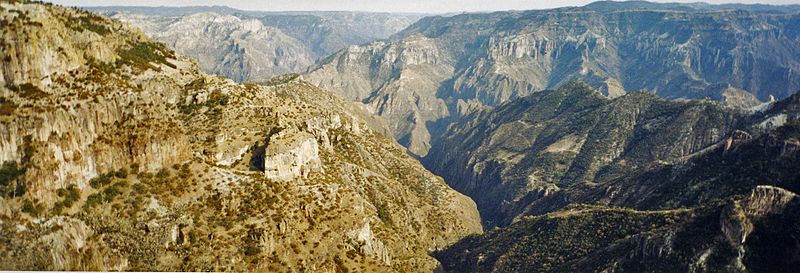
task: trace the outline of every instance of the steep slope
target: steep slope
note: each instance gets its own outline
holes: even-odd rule
[[[452,161],[451,165],[467,165],[467,171],[450,172],[461,177],[447,181],[472,182],[454,186],[474,196],[484,217],[500,214],[499,224],[510,224],[483,235],[471,237],[435,254],[447,272],[469,272],[792,272],[797,265],[800,202],[795,193],[800,191],[800,93],[763,107],[757,112],[738,113],[709,102],[670,102],[642,94],[629,94],[610,101],[582,84],[575,83],[555,91],[545,91],[473,115],[474,120],[455,124],[442,141],[451,145],[434,148],[429,156],[446,155],[450,158],[429,158],[429,163],[445,170],[464,170],[434,163]],[[586,120],[600,120],[606,123],[596,127]],[[720,117],[733,117],[727,126]],[[465,157],[462,149],[473,149]],[[613,105],[627,105],[618,111]],[[588,127],[586,137],[579,132]]]
[[[482,229],[473,201],[447,187],[442,179],[431,174],[385,134],[384,126],[355,104],[349,103],[292,75],[270,81],[268,85],[237,84],[228,79],[203,74],[194,62],[178,55],[133,28],[113,20],[82,11],[45,4],[1,2],[2,36],[0,128],[0,257],[2,269],[51,270],[227,271],[320,272],[374,271],[429,272],[439,264],[426,253]]]
[[[542,216],[526,218],[506,228],[493,230],[485,235],[470,237],[445,250],[434,254],[442,261],[446,271],[453,272],[791,272],[800,265],[795,257],[800,251],[797,226],[800,209],[800,197],[784,189],[768,186],[758,186],[746,195],[692,209],[660,211],[636,211],[627,209],[579,206]]]
[[[559,89],[541,92],[466,116],[463,121],[453,124],[424,160],[430,170],[443,176],[452,187],[474,198],[486,223],[490,225],[506,225],[523,209],[540,198],[573,188],[581,188],[615,179],[622,173],[636,173],[651,168],[655,165],[677,162],[721,143],[740,123],[743,114],[710,101],[673,102],[645,93],[632,93],[612,100],[604,97],[601,93],[580,82],[574,82]]]
[[[196,58],[204,71],[225,76],[240,82],[265,80],[288,72],[303,72],[318,59],[348,46],[361,44],[387,38],[419,19],[422,15],[408,14],[354,12],[268,12],[246,11],[216,6],[208,7],[154,8],[150,7],[92,7],[87,9],[99,12],[141,28],[150,36],[174,49],[181,54]]]
[[[392,40],[351,47],[327,58],[308,72],[307,79],[313,83],[370,106],[371,110],[387,119],[396,138],[418,155],[425,156],[432,142],[431,135],[437,135],[451,120],[483,105],[491,106],[541,90],[556,88],[574,79],[582,79],[611,98],[622,95],[627,91],[646,90],[668,98],[686,98],[721,97],[719,85],[746,90],[750,101],[786,97],[800,87],[800,55],[799,36],[800,17],[795,14],[738,10],[699,9],[684,5],[646,3],[651,9],[630,9],[609,5],[591,5],[586,7],[518,12],[499,12],[484,14],[466,14],[449,17],[426,17],[394,36]]]

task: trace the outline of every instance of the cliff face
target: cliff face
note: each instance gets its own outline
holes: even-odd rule
[[[91,9],[140,28],[147,34],[181,54],[196,58],[203,71],[228,77],[238,82],[267,80],[275,76],[291,72],[302,72],[320,58],[352,45],[362,44],[386,38],[416,21],[421,15],[359,12],[262,12],[238,10],[222,7],[151,8],[146,7],[96,7]]]
[[[203,74],[192,60],[179,56],[132,27],[91,13],[46,4],[0,3],[0,16],[3,22],[0,100],[0,179],[0,253],[3,269],[51,270],[264,271],[338,272],[347,270],[429,272],[439,264],[426,254],[471,233],[482,232],[474,202],[450,188],[405,153],[403,148],[385,136],[387,129],[358,106],[296,78],[287,77],[271,81],[269,85],[238,84],[228,79]]]
[[[179,17],[163,17],[124,13],[114,14],[113,18],[141,28],[147,34],[181,54],[196,58],[203,71],[227,77],[239,82],[267,80],[274,76],[303,70],[314,62],[317,57],[305,44],[274,27],[266,26],[256,19],[244,19],[231,15],[222,15],[214,13],[200,13]]]
[[[388,42],[377,42],[340,51],[309,70],[306,78],[313,83],[366,104],[397,127],[391,128],[396,137],[416,154],[425,156],[432,142],[430,134],[437,135],[451,120],[483,105],[492,106],[542,90],[556,88],[575,79],[581,79],[611,98],[623,95],[627,91],[645,90],[669,98],[713,98],[728,101],[733,105],[748,106],[771,97],[784,98],[800,87],[798,34],[791,30],[798,27],[798,16],[789,14],[735,10],[712,10],[652,5],[660,7],[648,10],[594,6],[538,11],[467,14],[450,17],[426,17],[397,34]],[[747,91],[736,96],[720,94],[728,87]]]

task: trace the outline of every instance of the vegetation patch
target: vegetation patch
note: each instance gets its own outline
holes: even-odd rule
[[[91,31],[104,36],[111,33],[111,30],[107,27],[106,27],[102,17],[88,12],[80,16],[72,16],[67,19],[66,26],[71,29],[79,32],[83,32],[85,30]]]
[[[205,102],[201,103],[194,103],[186,105],[179,105],[181,112],[188,115],[201,108],[204,106],[216,110],[211,114],[216,115],[220,114],[219,113],[217,106],[226,106],[229,102],[229,95],[224,94],[218,90],[214,90],[209,96]]]
[[[162,44],[155,42],[139,42],[127,49],[117,49],[117,53],[120,57],[117,64],[125,64],[141,71],[152,69],[157,71],[161,70],[156,66],[152,64],[163,64],[176,69],[176,66],[168,61],[167,58],[175,58],[174,52],[168,49]]]
[[[274,77],[266,81],[258,83],[248,83],[248,85],[257,85],[274,86],[288,83],[300,77],[300,74],[296,73],[289,73],[287,74],[286,74]]]
[[[58,189],[57,193],[59,197],[64,198],[56,203],[52,209],[53,214],[62,214],[63,210],[71,208],[80,198],[80,190],[74,185],[70,185],[66,188]]]
[[[84,203],[84,208],[91,208],[95,207],[100,204],[114,202],[115,198],[123,193],[125,188],[129,186],[127,181],[122,180],[115,183],[99,192],[92,194],[88,196],[85,205]]]
[[[14,161],[8,161],[3,163],[0,167],[0,192],[2,192],[2,196],[11,197],[15,197],[23,195],[26,191],[26,187],[24,183],[17,180],[17,179],[25,173],[25,168],[20,166]]]
[[[47,93],[43,91],[37,86],[30,83],[25,83],[20,85],[13,85],[9,86],[9,89],[17,93],[22,97],[28,99],[41,99],[47,97]]]

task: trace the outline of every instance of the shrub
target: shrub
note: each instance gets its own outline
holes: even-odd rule
[[[109,171],[109,173],[103,174],[97,177],[90,179],[89,184],[94,188],[100,188],[107,185],[111,183],[112,179],[112,175]]]
[[[138,173],[139,171],[140,165],[137,163],[133,163],[130,165],[130,169],[131,173]]]
[[[54,214],[61,214],[64,209],[68,209],[72,207],[76,201],[80,200],[80,190],[74,185],[70,185],[66,188],[62,188],[57,191],[58,196],[64,198],[55,204],[52,210]]]
[[[42,205],[31,201],[26,199],[23,203],[22,210],[21,208],[22,212],[23,212],[27,213],[33,216],[37,216],[41,214],[41,213],[44,209]]]
[[[122,169],[117,170],[114,174],[115,177],[122,179],[127,178],[128,174],[128,170],[124,168],[120,168]]]
[[[102,193],[95,193],[88,196],[86,201],[84,205],[84,208],[92,208],[102,203],[103,197],[102,198]]]
[[[11,182],[24,173],[24,169],[20,168],[15,161],[5,161],[0,168],[0,186],[4,187],[8,186]]]
[[[17,105],[12,102],[7,100],[4,98],[0,98],[0,116],[8,116],[14,114],[15,110],[17,109]]]
[[[20,85],[12,85],[8,88],[13,91],[19,93],[20,97],[31,99],[39,99],[47,97],[47,93],[43,91],[37,86],[30,83],[24,83]]]
[[[111,33],[111,30],[105,26],[102,17],[90,13],[83,16],[73,16],[69,17],[66,26],[73,30],[80,32],[87,30],[94,32],[100,35],[106,35]]]
[[[14,197],[24,195],[26,188],[25,184],[20,181],[17,181],[17,177],[18,178],[25,173],[25,169],[19,166],[16,162],[12,161],[8,161],[3,163],[0,167],[0,191],[3,196]]]
[[[169,177],[170,176],[170,172],[168,169],[164,168],[162,168],[155,174],[155,178],[160,179],[165,179]]]

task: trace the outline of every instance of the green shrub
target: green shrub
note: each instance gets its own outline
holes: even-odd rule
[[[83,16],[73,16],[69,17],[66,26],[73,30],[80,32],[87,30],[94,32],[101,35],[106,35],[111,33],[111,30],[107,27],[104,24],[102,17],[89,13]]]
[[[382,203],[376,206],[377,210],[378,217],[385,223],[391,225],[392,223],[392,218],[390,213],[387,208],[387,204]]]
[[[29,99],[39,99],[47,97],[47,93],[43,91],[37,86],[30,83],[24,83],[19,85],[13,85],[9,86],[9,89],[19,94],[21,97]]]
[[[780,137],[785,138],[800,138],[800,120],[790,120],[792,121],[787,121],[785,124],[775,130]]]
[[[135,174],[139,172],[140,165],[137,163],[132,163],[130,166],[130,171]]]
[[[18,181],[18,178],[24,174],[25,168],[20,167],[16,162],[12,161],[8,161],[3,163],[0,167],[0,191],[3,196],[12,197],[20,196],[25,194],[26,190],[26,186],[22,181]]]
[[[162,168],[155,174],[155,178],[158,179],[165,179],[169,177],[170,176],[170,172],[168,169],[164,168]]]
[[[92,208],[102,203],[103,199],[102,193],[95,193],[88,196],[86,201],[84,205],[84,208]]]
[[[17,105],[10,101],[4,98],[0,98],[0,116],[8,116],[13,115],[16,109],[17,109]]]
[[[23,203],[22,209],[22,212],[27,213],[32,216],[39,216],[44,209],[42,205],[31,201],[26,199]]]
[[[64,209],[68,209],[72,207],[76,201],[80,200],[80,190],[74,185],[70,185],[66,188],[62,188],[57,191],[58,196],[64,198],[55,204],[52,210],[54,214],[61,214]]]
[[[85,208],[92,208],[102,203],[109,203],[114,201],[116,197],[122,194],[125,188],[129,186],[127,181],[119,181],[99,192],[92,194],[87,197],[87,201],[84,205]]]
[[[124,168],[120,168],[122,169],[117,170],[114,174],[115,177],[120,178],[122,179],[127,178],[128,174],[128,170]]]
[[[24,173],[24,169],[20,168],[15,161],[5,161],[0,168],[0,186],[5,187],[11,184],[11,182],[17,178]]]
[[[97,177],[93,178],[89,181],[90,185],[94,188],[100,188],[109,184],[112,182],[112,173],[108,172],[110,173],[102,174]]]

